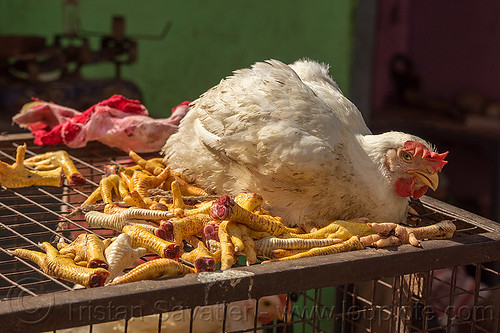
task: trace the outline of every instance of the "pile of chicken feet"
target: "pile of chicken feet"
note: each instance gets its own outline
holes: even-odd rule
[[[87,287],[94,287],[181,275],[198,272],[229,269],[238,262],[240,256],[245,258],[247,265],[263,262],[287,260],[363,249],[367,247],[382,247],[406,244],[420,246],[420,240],[431,239],[451,238],[456,228],[451,221],[445,220],[430,226],[412,228],[392,223],[370,223],[363,219],[344,221],[339,219],[320,229],[308,232],[298,227],[293,228],[286,226],[281,218],[262,208],[263,198],[257,193],[241,193],[233,198],[225,194],[215,199],[202,189],[190,183],[163,163],[161,158],[145,159],[131,151],[129,155],[135,164],[131,167],[106,166],[107,176],[101,180],[99,186],[70,216],[84,212],[86,222],[93,228],[114,230],[119,236],[104,239],[92,233],[82,233],[69,245],[61,239],[57,244],[57,248],[46,242],[39,245],[46,253],[24,249],[16,249],[9,252],[13,255],[36,262],[46,274]],[[150,252],[159,258],[145,261],[137,265],[137,260]],[[97,202],[105,204],[103,212],[95,209]],[[32,158],[32,162],[46,160],[46,156]],[[193,198],[197,198],[196,204],[189,204]]]

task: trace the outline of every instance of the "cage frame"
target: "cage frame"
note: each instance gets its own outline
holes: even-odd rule
[[[424,195],[420,200],[425,207],[451,219],[463,221],[486,231],[481,233],[443,240],[426,240],[420,249],[409,245],[380,249],[368,248],[364,250],[310,258],[233,268],[225,271],[191,274],[173,278],[135,282],[129,284],[68,291],[60,291],[34,296],[27,296],[0,301],[0,323],[12,331],[46,331],[95,324],[182,309],[249,299],[257,299],[263,296],[334,286],[430,271],[442,268],[491,262],[500,260],[500,224]],[[0,148],[14,141],[33,139],[28,135],[3,136],[0,140]],[[91,315],[99,308],[99,316]],[[141,313],[133,311],[139,309]]]

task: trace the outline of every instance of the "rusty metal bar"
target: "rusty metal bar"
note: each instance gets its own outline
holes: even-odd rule
[[[451,328],[451,323],[454,316],[453,312],[452,312],[454,308],[454,300],[455,292],[454,294],[456,284],[457,272],[457,266],[452,267],[452,273],[449,293],[448,298],[449,299],[448,308],[445,314],[447,316],[447,320],[446,333],[449,333]]]
[[[33,296],[37,296],[37,294],[28,289],[14,281],[10,279],[5,275],[1,273],[0,272],[0,277],[7,281],[8,282],[13,286],[9,288],[18,288],[24,292]]]
[[[78,224],[64,216],[55,212],[55,211],[49,209],[33,200],[32,200],[18,192],[12,192],[17,196],[22,199],[47,212],[50,213],[67,222],[77,226],[82,230],[91,233],[95,234],[102,238],[102,236],[98,235],[92,230],[84,227]],[[12,209],[1,202],[0,201],[0,205],[5,208],[14,212],[40,226],[47,229],[58,236],[62,236],[55,231],[47,227],[35,220],[28,217],[22,213]],[[40,191],[44,191],[41,188]]]
[[[0,203],[1,207],[16,213],[20,216],[31,222],[36,225],[48,231],[48,232],[56,235],[59,236],[59,234],[54,231],[43,224],[34,219],[33,219],[26,215],[20,212],[15,210],[1,202]],[[34,244],[36,244],[20,233],[0,222],[0,225],[17,235],[17,236],[29,241]],[[40,207],[44,207],[43,206],[36,204]],[[67,237],[66,240],[70,240]]]

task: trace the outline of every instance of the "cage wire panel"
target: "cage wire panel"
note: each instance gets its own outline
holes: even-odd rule
[[[413,204],[420,215],[419,225],[431,224],[444,219],[451,219],[458,228],[453,239],[424,241],[422,249],[407,245],[383,249],[372,249],[290,261],[238,267],[228,270],[89,289],[76,289],[73,284],[48,276],[32,262],[11,256],[7,250],[18,248],[37,250],[41,241],[57,242],[61,238],[69,242],[82,232],[97,233],[101,238],[113,235],[87,226],[82,215],[69,218],[65,215],[81,204],[98,185],[104,174],[104,166],[111,164],[130,165],[131,161],[123,152],[111,149],[98,143],[91,143],[86,149],[70,149],[66,147],[41,147],[34,145],[30,136],[4,136],[0,141],[0,159],[8,163],[14,162],[17,145],[28,143],[27,156],[53,150],[64,149],[70,154],[76,166],[89,181],[84,186],[36,187],[14,189],[0,188],[0,317],[2,330],[17,332],[64,330],[77,332],[233,332],[499,332],[500,308],[500,228],[497,223],[427,197]]]

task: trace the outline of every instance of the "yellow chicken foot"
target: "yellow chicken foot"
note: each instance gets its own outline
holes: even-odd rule
[[[271,261],[281,261],[315,256],[332,254],[336,253],[345,252],[364,249],[364,247],[357,236],[354,236],[349,239],[340,243],[328,246],[322,247],[313,248],[304,252],[281,258],[275,259],[271,259]]]
[[[226,230],[234,247],[234,251],[237,252],[243,251],[244,247],[245,249],[245,244],[243,243],[242,236],[242,231],[239,227],[238,223],[232,222],[226,224]]]
[[[136,190],[140,195],[143,199],[145,203],[151,205],[153,202],[153,200],[149,199],[149,190],[153,189],[160,185],[170,174],[170,169],[166,167],[159,175],[155,176],[150,176],[141,170],[135,170],[130,180],[129,187],[130,190]]]
[[[151,206],[155,204],[155,203],[148,205],[148,204],[144,202],[144,200],[140,194],[135,190],[129,192],[128,193],[125,197],[124,195],[123,199],[124,203],[129,206],[134,207],[145,209],[149,209]]]
[[[138,165],[142,168],[154,175],[156,176],[163,172],[163,171],[166,167],[162,162],[163,158],[154,158],[147,160],[146,160],[133,151],[129,151],[129,157]]]
[[[147,280],[184,275],[197,272],[196,270],[174,260],[166,258],[159,258],[141,264],[136,267],[124,275],[116,279],[109,284],[114,285],[128,283],[138,281]]]
[[[360,237],[369,235],[375,233],[375,232],[372,228],[368,226],[366,219],[356,219],[354,220],[348,220],[350,221],[340,220],[334,221],[328,225],[322,228],[310,233],[300,234],[285,234],[281,237],[286,238],[316,239],[329,238],[338,238],[344,240],[348,239],[355,235]]]
[[[250,228],[255,230],[268,232],[272,235],[277,236],[287,233],[295,233],[302,229],[298,228],[289,228],[277,220],[268,218],[255,214],[244,209],[236,203],[228,195],[223,195],[216,200],[212,205],[209,212],[210,217],[216,220],[231,220],[245,225]]]
[[[128,187],[124,181],[123,181],[119,175],[113,174],[101,179],[99,187],[101,191],[101,196],[104,203],[108,204],[113,202],[113,193],[121,199],[122,199],[128,195]]]
[[[230,236],[227,231],[227,225],[230,223],[236,223],[230,221],[224,220],[219,225],[218,232],[218,236],[220,241],[221,253],[221,270],[230,269],[236,262],[235,257],[235,251],[234,246],[231,240]]]
[[[102,286],[109,275],[108,271],[100,267],[96,268],[92,268],[82,267],[78,265],[71,259],[59,254],[58,250],[48,243],[45,242],[41,244],[46,253],[22,249],[17,249],[9,252],[10,254],[35,262],[46,274],[63,280],[82,285],[88,288]]]
[[[34,186],[55,186],[60,187],[63,183],[64,175],[60,166],[52,170],[44,171],[33,171],[29,170],[24,167],[24,161],[26,149],[26,144],[17,147],[16,158],[16,162],[11,165],[4,162],[0,161],[0,184],[8,188],[16,188]]]
[[[248,266],[257,262],[257,257],[254,240],[253,239],[250,235],[250,230],[246,226],[242,224],[238,224],[239,229],[240,227],[241,233],[241,242],[242,240],[244,246],[243,251],[244,254],[246,258],[246,265]]]
[[[448,220],[444,220],[432,225],[421,227],[406,227],[398,224],[390,223],[368,223],[368,226],[372,228],[380,237],[380,239],[372,238],[363,238],[362,242],[367,245],[373,245],[379,247],[404,244],[410,244],[419,247],[421,246],[419,240],[428,239],[444,239],[452,237],[456,229],[456,227],[454,223]],[[382,239],[390,237],[392,240],[388,242],[380,242]],[[398,239],[399,243],[394,239],[394,237]]]
[[[272,251],[280,249],[289,250],[301,250],[302,252],[305,250],[317,247],[322,247],[340,243],[344,240],[337,238],[311,239],[291,238],[287,238],[267,237],[262,239],[254,241],[256,249],[260,255],[267,257],[271,257]]]
[[[263,202],[263,198],[259,194],[250,192],[245,192],[238,194],[235,198],[235,202],[243,208],[251,212],[253,212],[261,206]]]
[[[183,253],[180,257],[196,266],[198,272],[203,271],[211,271],[215,270],[215,266],[217,262],[220,262],[221,258],[221,250],[217,251],[214,253],[210,252],[203,242],[194,236],[188,237],[187,242],[195,248],[192,251]]]
[[[185,212],[183,212],[185,205],[184,201],[183,200],[181,190],[178,182],[174,180],[171,184],[172,198],[172,204],[169,208],[171,211],[176,212],[176,215],[181,215]],[[177,213],[178,210],[182,210]]]
[[[180,257],[180,253],[181,247],[177,244],[167,241],[159,237],[154,235],[142,227],[137,225],[128,225],[123,228],[123,232],[129,235],[131,239],[133,248],[143,247],[150,251],[155,253],[164,258],[176,259],[176,260]]]
[[[214,201],[214,200],[210,201],[205,201],[198,204],[191,208],[189,206],[185,206],[184,208],[183,215],[186,216],[194,215],[199,214],[209,214],[209,211],[211,206]]]
[[[165,239],[169,241],[181,244],[183,240],[187,239],[189,236],[202,234],[204,229],[205,225],[211,220],[208,214],[195,214],[197,215],[192,215],[181,218],[172,218],[161,222],[160,229],[163,229],[165,232]]]
[[[171,172],[171,176],[167,178],[161,187],[166,190],[170,188],[172,181],[176,181],[179,185],[182,195],[189,196],[206,196],[209,194],[205,190],[187,182],[183,178],[181,174],[175,172]]]
[[[86,180],[82,174],[78,170],[75,166],[68,153],[64,150],[60,150],[36,155],[29,158],[25,159],[24,164],[37,170],[52,170],[61,167],[70,185],[79,184],[85,184]]]
[[[58,252],[62,255],[72,254],[72,256],[76,262],[81,261],[87,261],[87,267],[92,268],[103,267],[101,268],[108,269],[108,264],[104,255],[105,245],[97,235],[91,234],[80,234],[73,242],[59,250],[61,251]]]

